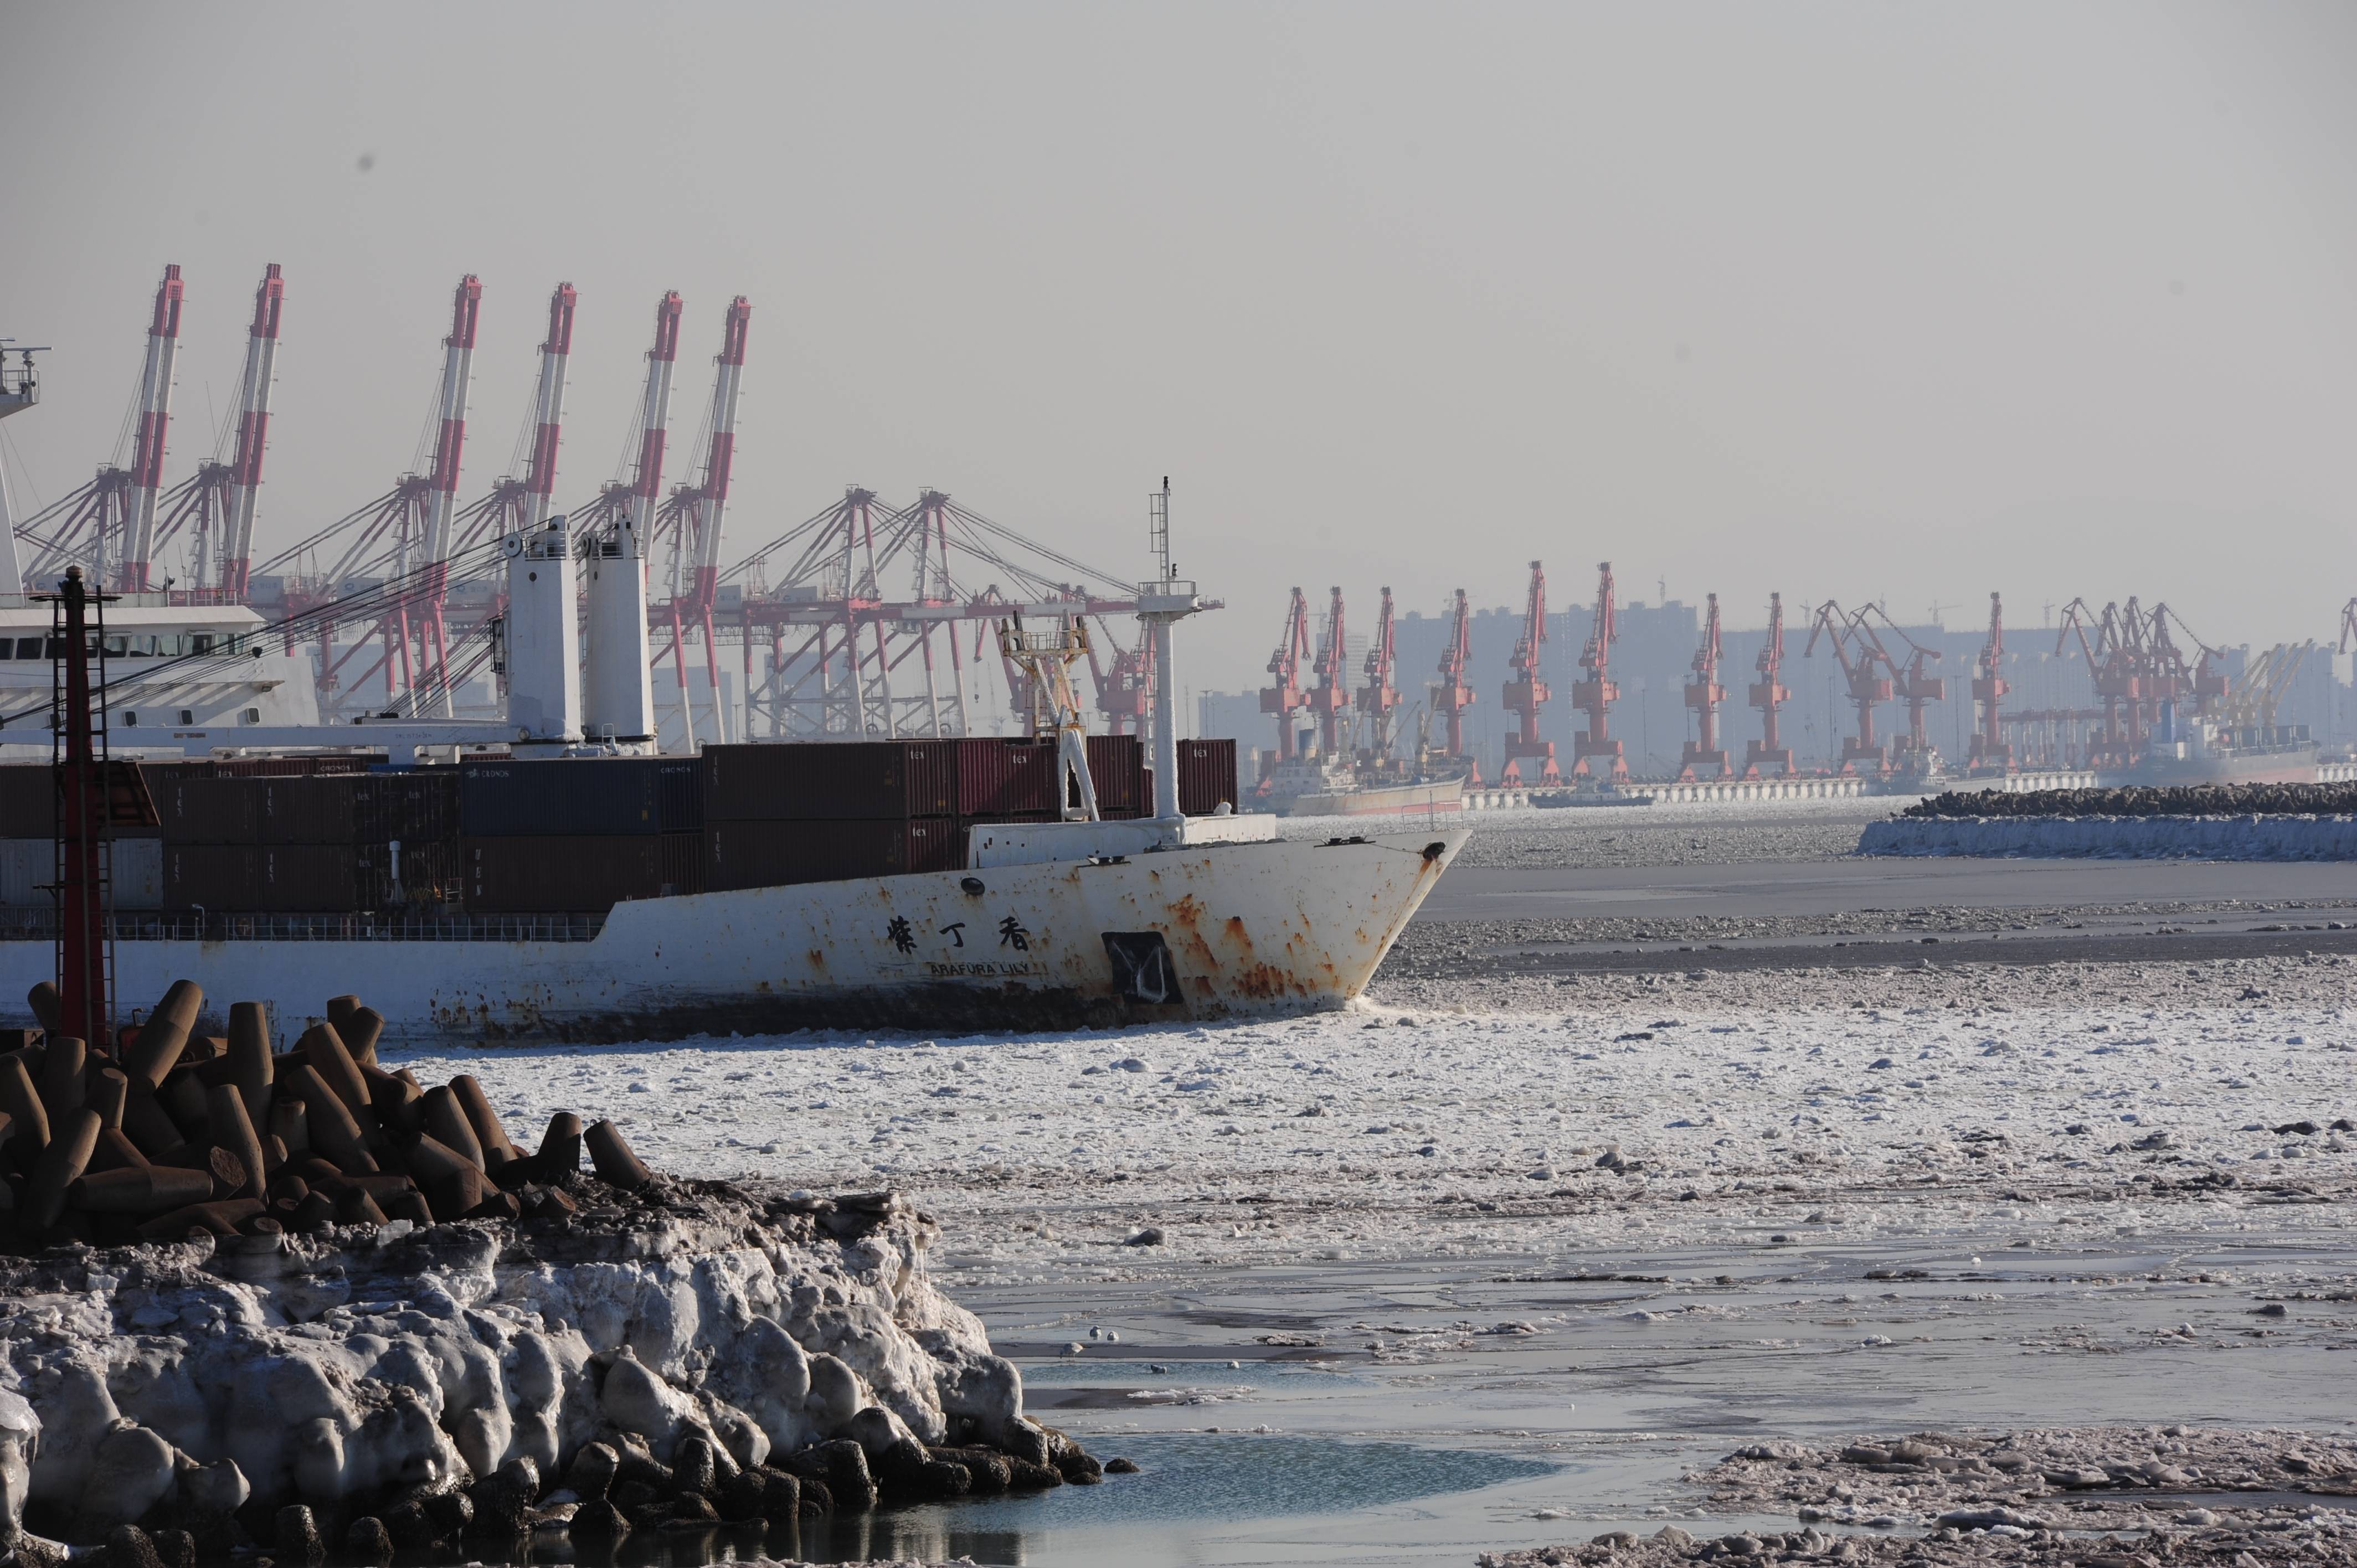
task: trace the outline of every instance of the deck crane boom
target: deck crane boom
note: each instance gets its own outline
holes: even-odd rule
[[[1748,703],[1761,714],[1762,736],[1747,742],[1747,756],[1743,778],[1760,779],[1771,768],[1778,777],[1791,778],[1796,771],[1792,751],[1781,745],[1779,727],[1781,705],[1791,699],[1791,690],[1781,682],[1781,668],[1783,656],[1783,618],[1780,593],[1771,593],[1768,630],[1754,667],[1758,678],[1748,689]]]
[[[1527,784],[1553,785],[1562,781],[1552,742],[1539,738],[1539,714],[1551,692],[1542,678],[1542,650],[1546,639],[1545,581],[1542,562],[1531,561],[1525,613],[1510,665],[1512,678],[1502,687],[1501,705],[1515,717],[1517,727],[1506,736],[1501,782],[1510,788]],[[1536,778],[1526,780],[1520,763],[1526,757],[1539,762]]]
[[[2014,768],[2010,744],[2002,737],[2000,703],[2011,689],[2002,676],[2004,648],[2001,596],[1992,591],[1987,635],[1971,682],[1971,693],[1977,709],[1978,725],[1967,754],[1967,771],[1975,774],[2009,774]]]
[[[1609,706],[1620,694],[1609,673],[1609,650],[1618,635],[1613,573],[1609,562],[1598,564],[1599,583],[1589,635],[1578,660],[1585,674],[1573,687],[1573,703],[1587,714],[1587,730],[1574,738],[1574,778],[1600,775],[1615,783],[1629,778],[1622,743],[1609,735]]]
[[[246,597],[250,575],[252,542],[264,455],[284,292],[281,265],[272,262],[258,286],[242,379],[238,432],[229,482],[228,503],[219,587],[224,599],[240,603]]]
[[[1710,769],[1712,778],[1724,780],[1734,773],[1728,752],[1717,744],[1717,709],[1727,694],[1717,676],[1721,652],[1721,621],[1717,594],[1709,593],[1706,598],[1706,620],[1702,639],[1691,667],[1694,673],[1684,688],[1684,704],[1695,713],[1697,738],[1684,745],[1680,778],[1687,781],[1702,778],[1702,769]]]
[[[1346,748],[1343,729],[1344,716],[1352,709],[1348,680],[1343,594],[1339,585],[1329,588],[1329,607],[1312,666],[1318,682],[1308,693],[1308,704],[1318,722],[1320,752],[1328,758],[1339,757]]]
[[[1857,733],[1844,738],[1838,771],[1846,775],[1858,772],[1862,766],[1869,777],[1880,778],[1889,770],[1889,754],[1876,734],[1874,705],[1892,699],[1895,677],[1888,653],[1863,623],[1864,611],[1847,615],[1835,601],[1828,600],[1818,607],[1803,657],[1813,657],[1820,638],[1827,639],[1843,677],[1846,693],[1857,712]]]
[[[1464,730],[1465,714],[1477,701],[1477,693],[1468,681],[1470,664],[1469,630],[1470,614],[1467,590],[1455,589],[1450,632],[1437,664],[1438,680],[1430,686],[1429,708],[1443,717],[1448,760],[1445,766],[1463,768],[1469,788],[1480,786],[1479,761],[1467,749]]]
[[[1298,754],[1294,715],[1308,701],[1300,683],[1301,665],[1311,653],[1306,596],[1297,585],[1292,589],[1284,633],[1265,669],[1275,678],[1273,685],[1260,689],[1261,711],[1276,718],[1277,744],[1274,754],[1264,756],[1262,773],[1265,779],[1278,764],[1293,761]]]
[[[1400,694],[1394,683],[1394,639],[1393,590],[1387,585],[1382,588],[1378,625],[1361,665],[1366,682],[1356,693],[1356,710],[1371,723],[1370,758],[1379,764],[1388,759],[1392,752],[1394,714],[1400,703]]]
[[[184,290],[179,264],[167,264],[156,296],[141,385],[139,415],[130,477],[131,489],[123,557],[117,585],[127,591],[145,591],[150,588],[157,499],[166,449]]]

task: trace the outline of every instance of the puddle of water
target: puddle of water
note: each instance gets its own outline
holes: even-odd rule
[[[1152,1391],[1199,1385],[1218,1388],[1246,1384],[1257,1386],[1282,1385],[1288,1388],[1364,1387],[1370,1381],[1364,1375],[1337,1370],[1330,1367],[1254,1361],[1232,1367],[1228,1360],[1075,1359],[1022,1366],[1024,1388],[1105,1386]]]

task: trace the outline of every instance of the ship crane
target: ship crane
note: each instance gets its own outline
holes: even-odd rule
[[[1338,758],[1348,749],[1342,724],[1352,707],[1348,680],[1343,595],[1339,585],[1329,588],[1329,607],[1313,664],[1318,682],[1308,693],[1308,705],[1318,722],[1320,751],[1327,759]]]
[[[266,437],[268,413],[284,290],[281,266],[270,263],[258,287],[244,365],[233,456],[226,462],[216,457],[199,464],[194,474],[162,493],[151,538],[151,561],[162,557],[169,544],[184,532],[188,536],[189,591],[194,599],[242,603],[247,596],[252,534]],[[167,575],[158,585],[170,589],[175,582]]]
[[[1438,681],[1429,686],[1429,712],[1442,717],[1447,752],[1445,767],[1463,772],[1468,787],[1478,788],[1480,783],[1478,761],[1467,749],[1464,729],[1465,714],[1477,701],[1477,693],[1468,681],[1470,664],[1469,630],[1470,612],[1466,589],[1455,589],[1450,632],[1437,664]]]
[[[1889,655],[1864,624],[1864,611],[1846,615],[1836,602],[1829,600],[1818,607],[1803,657],[1813,657],[1820,638],[1828,639],[1857,714],[1857,733],[1844,737],[1838,771],[1844,775],[1857,773],[1863,767],[1870,777],[1880,778],[1889,770],[1889,760],[1883,744],[1877,738],[1874,708],[1893,696],[1895,671]]]
[[[1609,675],[1610,645],[1617,640],[1617,616],[1612,569],[1608,561],[1598,564],[1599,583],[1589,636],[1578,660],[1586,675],[1573,686],[1573,703],[1587,714],[1587,730],[1574,738],[1574,777],[1589,777],[1599,773],[1608,780],[1617,782],[1629,778],[1622,743],[1609,735],[1609,705],[1620,697],[1620,690]]]
[[[1365,682],[1356,693],[1356,709],[1370,724],[1371,738],[1368,758],[1378,765],[1390,761],[1394,739],[1394,715],[1402,699],[1394,681],[1395,653],[1393,592],[1388,585],[1382,588],[1378,626],[1362,663]]]
[[[1533,560],[1523,627],[1509,665],[1514,678],[1503,686],[1501,703],[1515,718],[1518,727],[1506,737],[1501,783],[1511,788],[1529,783],[1553,785],[1562,782],[1553,744],[1538,736],[1540,710],[1551,694],[1541,676],[1541,650],[1546,639],[1545,584],[1542,562]],[[1520,765],[1525,757],[1540,763],[1536,779],[1525,780]]]
[[[33,546],[33,558],[24,575],[30,581],[49,581],[60,575],[67,564],[82,564],[91,586],[139,591],[148,586],[184,292],[179,264],[167,264],[155,297],[138,392],[135,443],[130,466],[102,465],[92,480],[15,525],[15,534]]]
[[[1783,619],[1780,593],[1771,593],[1769,628],[1754,667],[1759,679],[1748,687],[1748,704],[1760,713],[1763,735],[1748,742],[1744,778],[1760,779],[1771,768],[1778,777],[1792,778],[1796,771],[1792,751],[1781,745],[1779,729],[1781,706],[1791,699],[1792,691],[1781,682],[1781,668],[1783,656]]]
[[[1266,667],[1275,682],[1260,691],[1261,711],[1276,718],[1277,745],[1274,754],[1264,757],[1262,771],[1265,779],[1279,764],[1294,761],[1298,752],[1294,716],[1308,700],[1299,682],[1303,661],[1311,655],[1306,596],[1298,585],[1292,589],[1284,633]]]
[[[2009,774],[2014,768],[2010,744],[2002,737],[2000,703],[2011,689],[2002,676],[2004,640],[2000,594],[1991,592],[1988,633],[1973,677],[1970,690],[1977,710],[1978,726],[1971,741],[1967,759],[1968,771],[1974,774]]]
[[[1680,777],[1684,780],[1697,780],[1707,768],[1717,780],[1731,777],[1733,770],[1729,753],[1717,744],[1717,709],[1727,694],[1718,677],[1721,646],[1721,621],[1717,594],[1707,594],[1705,627],[1702,640],[1692,664],[1693,677],[1684,686],[1684,703],[1695,715],[1697,739],[1684,744]]]
[[[2346,653],[2352,650],[2352,639],[2357,639],[2357,597],[2353,597],[2344,607],[2341,613],[2339,651]]]
[[[1891,748],[1890,771],[1910,778],[1931,778],[1940,771],[1941,760],[1928,736],[1927,709],[1931,703],[1945,700],[1945,680],[1928,673],[1928,666],[1940,660],[1941,653],[1917,644],[1878,605],[1869,603],[1858,612],[1858,630],[1872,641],[1885,669],[1892,673],[1895,693],[1906,706],[1907,730],[1905,738],[1895,743]],[[1904,665],[1898,662],[1867,618],[1875,617],[1909,650]]]

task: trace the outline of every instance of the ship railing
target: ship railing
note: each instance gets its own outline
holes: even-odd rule
[[[111,933],[117,941],[241,941],[587,942],[600,935],[607,917],[597,914],[494,915],[362,913],[274,914],[117,911],[111,918]],[[59,919],[54,908],[26,908],[0,910],[0,940],[55,940]]]

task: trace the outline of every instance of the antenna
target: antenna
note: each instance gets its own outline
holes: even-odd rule
[[[1149,495],[1149,548],[1158,565],[1157,581],[1166,583],[1173,580],[1169,532],[1170,478],[1166,475],[1160,490]]]

